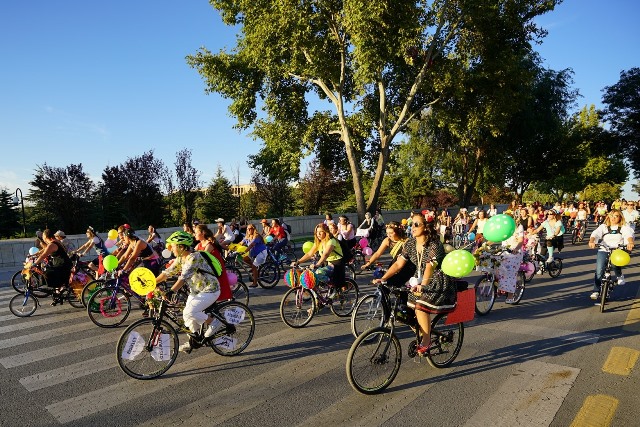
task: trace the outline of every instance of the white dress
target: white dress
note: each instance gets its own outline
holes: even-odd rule
[[[498,289],[510,293],[516,292],[517,275],[523,259],[523,252],[520,250],[515,253],[503,253],[500,258],[500,266],[497,268],[496,273],[498,280]],[[522,225],[518,225],[513,235],[508,239],[503,242],[503,247],[513,249],[517,246],[519,238],[521,242],[524,236],[524,229]]]

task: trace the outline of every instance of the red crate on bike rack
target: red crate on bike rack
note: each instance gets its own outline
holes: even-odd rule
[[[475,289],[473,288],[463,291],[457,292],[457,301],[456,308],[447,317],[445,324],[454,324],[462,322],[467,322],[473,320],[475,315]]]

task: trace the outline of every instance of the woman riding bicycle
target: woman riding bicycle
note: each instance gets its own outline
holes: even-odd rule
[[[249,287],[254,288],[258,288],[258,268],[266,261],[268,253],[267,252],[267,247],[262,236],[253,224],[249,224],[247,227],[247,231],[245,238],[242,242],[243,245],[247,246],[248,252],[242,257],[245,263],[251,266],[253,283]]]
[[[374,283],[388,280],[400,272],[407,263],[413,264],[416,269],[415,275],[410,279],[411,289],[415,296],[415,303],[409,302],[409,307],[414,306],[416,317],[420,328],[422,340],[417,347],[417,352],[422,355],[428,352],[431,343],[430,339],[431,333],[430,313],[451,312],[456,306],[457,291],[455,281],[450,277],[446,275],[438,268],[445,256],[445,251],[435,227],[435,221],[433,217],[429,217],[429,222],[421,213],[416,213],[413,217],[411,231],[412,237],[405,242],[401,254],[381,279],[375,279]]]
[[[64,247],[55,237],[53,232],[46,228],[42,233],[42,237],[47,246],[40,252],[38,257],[32,264],[39,264],[48,258],[47,267],[44,272],[48,286],[56,289],[53,295],[53,301],[50,305],[62,304],[62,299],[61,292],[65,286],[69,283],[72,267],[72,263]]]
[[[89,226],[86,232],[86,234],[88,241],[75,251],[79,256],[83,256],[87,254],[87,252],[94,248],[98,256],[89,263],[88,266],[92,271],[96,272],[96,278],[97,278],[100,265],[100,257],[105,257],[109,254],[104,242],[97,234],[93,228]]]
[[[633,230],[627,225],[623,216],[619,210],[614,209],[609,212],[601,225],[592,232],[589,241],[589,248],[596,249],[596,242],[601,242],[610,248],[616,248],[620,245],[626,243],[627,250],[631,251],[634,246],[634,237]],[[596,300],[600,299],[601,284],[608,258],[608,252],[605,248],[601,248],[597,253],[593,292],[590,296],[591,299]],[[613,266],[613,270],[617,277],[618,284],[622,286],[625,282],[621,267]]]
[[[205,224],[199,224],[194,227],[195,238],[198,242],[194,249],[197,251],[204,251],[210,253],[217,259],[221,266],[222,273],[218,278],[221,291],[218,300],[223,301],[233,297],[229,282],[229,279],[226,273],[224,258],[222,254],[224,250],[217,240],[212,230]]]
[[[193,348],[194,341],[203,339],[198,334],[203,324],[207,326],[203,338],[208,338],[216,332],[210,325],[213,318],[203,312],[217,300],[220,294],[220,285],[215,273],[204,256],[198,252],[193,252],[192,247],[194,240],[193,236],[189,233],[181,231],[175,231],[166,241],[175,257],[175,261],[155,279],[157,283],[161,283],[174,276],[178,275],[178,279],[166,293],[164,297],[168,298],[185,284],[189,284],[190,292],[183,310],[183,318],[185,326],[191,331],[189,341],[179,346],[179,351],[190,353]]]
[[[560,250],[564,247],[563,240],[565,229],[562,223],[561,214],[553,209],[547,212],[547,218],[535,231],[535,233],[539,233],[544,228],[546,232],[546,247],[548,254],[547,263],[553,262],[553,257],[554,249]]]
[[[343,256],[342,249],[339,242],[332,236],[328,227],[325,224],[321,223],[314,228],[314,243],[310,250],[299,259],[295,264],[309,260],[318,252],[321,258],[310,266],[312,270],[326,262],[332,267],[330,278],[330,284],[337,286],[341,286],[345,281],[345,264],[343,260]]]
[[[376,252],[369,258],[368,262],[362,265],[360,269],[365,270],[375,263],[384,253],[388,249],[392,258],[389,267],[394,263],[401,254],[402,248],[407,239],[404,227],[396,221],[391,221],[386,226],[386,237]],[[415,265],[410,263],[406,263],[400,272],[389,279],[388,282],[391,286],[401,287],[415,274]]]
[[[154,275],[158,275],[161,267],[159,255],[153,250],[150,244],[136,235],[134,230],[129,228],[124,230],[123,235],[125,244],[127,244],[127,248],[120,259],[125,263],[123,269],[125,271],[130,271],[136,266],[138,259],[142,259],[142,265],[152,271]]]

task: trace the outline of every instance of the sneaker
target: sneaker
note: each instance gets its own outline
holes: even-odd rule
[[[599,292],[594,292],[590,295],[590,299],[594,300],[598,300],[600,297],[600,296]]]
[[[626,283],[625,280],[624,275],[620,275],[617,279],[617,284],[620,285],[624,285]]]
[[[213,321],[207,329],[204,334],[204,338],[208,338],[214,335],[217,331],[222,323],[219,319],[214,319]]]
[[[178,350],[181,352],[184,352],[188,354],[191,353],[192,349],[191,343],[187,342],[179,346]]]
[[[554,260],[554,258],[553,257],[549,257],[548,259],[547,257],[546,263],[549,264],[553,262]]]
[[[541,269],[538,269],[536,272],[537,275],[542,275],[543,273]]]
[[[512,298],[507,298],[505,301],[506,304],[515,304],[515,300]]]

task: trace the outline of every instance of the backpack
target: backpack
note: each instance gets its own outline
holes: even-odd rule
[[[287,233],[291,234],[291,230],[292,230],[290,225],[286,223],[283,222],[282,225],[284,227],[287,232]]]
[[[340,245],[341,250],[342,254],[341,254],[345,264],[349,263],[353,258],[353,253],[349,247],[349,242],[343,239],[337,239]]]
[[[218,259],[213,255],[206,251],[194,251],[201,255],[203,259],[207,262],[213,272],[215,277],[220,277],[222,273],[222,267]],[[198,269],[199,272],[210,274],[212,274],[201,269]]]

